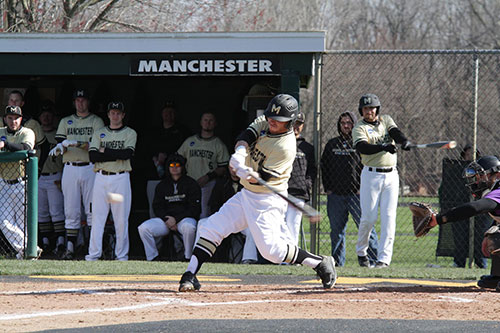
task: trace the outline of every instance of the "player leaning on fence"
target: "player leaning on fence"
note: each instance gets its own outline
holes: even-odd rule
[[[25,173],[24,164],[20,161],[10,162],[0,163],[0,229],[11,245],[17,253],[16,257],[20,259],[24,258],[24,251],[26,242],[25,235],[25,216],[24,212],[25,194]],[[32,150],[35,144],[35,133],[30,129],[26,128],[21,125],[22,119],[22,111],[20,107],[16,106],[7,106],[5,112],[4,121],[7,126],[0,128],[0,150],[3,152],[11,152],[25,150]],[[42,252],[39,248],[38,255]]]

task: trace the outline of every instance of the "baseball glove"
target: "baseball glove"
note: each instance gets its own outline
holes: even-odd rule
[[[484,238],[482,244],[482,251],[485,257],[489,257],[493,255],[500,255],[500,228],[498,225],[494,225],[488,229],[485,233]]]
[[[409,204],[409,208],[411,211],[413,216],[412,219],[414,231],[416,237],[421,237],[427,234],[430,230],[432,228],[437,225],[435,214],[432,210],[431,206],[428,204],[416,202],[412,202]]]

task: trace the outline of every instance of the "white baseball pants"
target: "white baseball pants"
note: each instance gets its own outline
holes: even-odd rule
[[[144,221],[138,228],[139,235],[144,245],[147,260],[149,261],[158,256],[158,248],[163,238],[169,234],[170,230],[162,219],[156,217]],[[197,222],[194,218],[185,218],[177,223],[178,232],[182,235],[184,246],[184,255],[187,260],[191,257],[195,241]]]
[[[83,204],[87,218],[87,225],[91,226],[92,222],[91,210],[92,190],[93,187],[95,174],[93,170],[93,163],[85,166],[75,166],[67,164],[64,166],[62,180],[62,188],[64,199],[65,225],[66,229],[80,229],[81,225],[81,204],[83,198]]]
[[[27,237],[25,237],[25,204],[25,197],[24,190],[25,182],[21,181],[15,184],[10,184],[0,179],[0,229],[10,244],[18,254],[20,260],[23,256]]]
[[[40,176],[38,182],[38,221],[42,223],[44,222],[57,221],[65,221],[64,208],[64,200],[63,195],[59,187],[55,183],[55,181],[60,181],[62,176],[61,171],[55,174],[44,176]]]
[[[366,256],[369,242],[370,233],[378,217],[378,209],[380,205],[380,217],[381,225],[380,238],[378,250],[378,261],[383,263],[390,264],[392,259],[394,241],[396,226],[396,217],[398,200],[399,184],[399,176],[396,168],[391,172],[383,172],[369,171],[366,165],[361,172],[360,200],[361,214],[356,251],[358,256]]]
[[[286,223],[289,234],[292,244],[298,246],[299,237],[300,233],[300,229],[302,218],[302,212],[289,204],[286,213]],[[299,199],[302,207],[306,204],[304,201]]]
[[[115,251],[116,259],[121,261],[128,260],[129,246],[128,225],[128,221],[131,208],[131,193],[130,176],[128,172],[122,174],[112,175],[104,175],[98,172],[95,176],[92,199],[93,205],[93,219],[89,244],[89,253],[86,257],[86,260],[98,260],[102,254],[102,243],[104,230],[110,209],[112,214],[114,223],[116,238]],[[123,202],[109,203],[107,200],[107,193],[114,193],[121,194],[124,198]]]

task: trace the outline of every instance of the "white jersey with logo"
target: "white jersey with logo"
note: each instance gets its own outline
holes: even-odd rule
[[[118,129],[112,129],[106,126],[94,132],[89,148],[89,151],[97,151],[101,148],[117,149],[119,150],[130,149],[134,152],[137,139],[137,135],[136,131],[129,127],[125,126]],[[124,171],[130,172],[132,169],[130,159],[125,160],[118,160],[94,163],[94,171],[99,171],[99,170],[116,173]]]

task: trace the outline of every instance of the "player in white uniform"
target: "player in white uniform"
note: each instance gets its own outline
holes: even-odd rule
[[[187,159],[187,166],[186,164],[187,175],[196,180],[200,186],[202,191],[201,213],[200,218],[208,217],[209,213],[208,201],[213,188],[215,184],[215,178],[222,175],[226,170],[229,159],[229,154],[225,145],[214,133],[216,125],[216,119],[214,114],[207,112],[202,115],[200,123],[201,127],[201,132],[186,139],[178,150],[178,153]]]
[[[64,249],[65,221],[64,210],[64,200],[61,188],[62,168],[63,170],[62,156],[49,156],[40,167],[41,171],[38,181],[38,218],[40,235],[42,239],[42,247],[45,251],[50,245],[50,240],[54,235],[56,254],[58,248],[61,253]],[[54,107],[50,102],[42,106],[41,111],[38,117],[46,138],[50,146],[52,150],[57,144],[55,137],[56,131],[56,127],[54,123]]]
[[[396,216],[399,188],[399,177],[396,167],[397,159],[395,142],[401,145],[402,149],[409,150],[410,142],[398,128],[392,118],[388,115],[379,115],[381,105],[378,97],[373,94],[367,94],[362,96],[359,102],[359,111],[363,119],[359,120],[352,131],[354,146],[361,156],[363,167],[361,174],[360,197],[361,215],[356,248],[358,260],[368,261],[367,252],[370,234],[378,216],[378,206],[380,206],[380,213],[381,227],[378,258],[375,268],[383,268],[390,265],[392,258],[393,248],[396,226]]]
[[[89,149],[89,156],[94,165],[94,170],[96,174],[93,189],[92,201],[93,205],[93,216],[89,248],[89,254],[84,258],[88,261],[98,260],[102,254],[102,241],[106,222],[110,209],[112,213],[116,236],[115,256],[117,260],[124,261],[128,260],[129,245],[128,230],[128,222],[131,206],[131,196],[130,173],[132,169],[130,160],[134,154],[137,137],[136,132],[123,124],[125,113],[123,102],[110,102],[108,106],[108,115],[110,122],[109,126],[104,127],[94,132]],[[123,200],[109,203],[108,198],[109,193],[122,195]]]
[[[336,280],[336,275],[333,258],[317,256],[299,248],[285,240],[281,231],[284,226],[287,203],[275,193],[258,184],[252,174],[257,173],[278,191],[286,192],[287,186],[296,152],[296,141],[292,126],[298,114],[298,103],[291,95],[281,94],[273,98],[266,109],[263,116],[259,117],[239,136],[235,151],[230,160],[230,167],[235,170],[244,188],[228,200],[217,213],[211,215],[205,223],[199,227],[200,238],[197,242],[188,266],[180,281],[179,292],[199,290],[201,286],[196,276],[202,264],[211,257],[222,240],[230,234],[239,232],[248,227],[262,256],[273,263],[298,263],[312,267],[321,278],[324,288],[332,288]]]
[[[88,108],[89,104],[89,95],[86,90],[81,89],[74,91],[74,105],[76,109],[76,113],[62,119],[59,124],[56,134],[56,139],[59,143],[53,148],[49,154],[51,156],[56,156],[63,153],[63,160],[64,166],[62,180],[62,189],[64,197],[65,222],[66,234],[66,251],[61,258],[70,260],[74,258],[74,254],[78,233],[81,227],[81,210],[82,198],[88,225],[91,226],[91,207],[92,189],[95,174],[93,170],[93,165],[90,163],[88,151],[89,143],[95,130],[102,128],[104,124],[103,120],[96,115],[91,113]]]
[[[0,163],[0,229],[12,247],[17,253],[16,257],[19,259],[24,259],[24,252],[27,239],[25,236],[25,210],[24,206],[25,200],[25,173],[24,164],[20,161]],[[5,152],[11,152],[23,150],[32,150],[35,143],[35,133],[30,129],[26,128],[21,125],[22,119],[22,111],[20,107],[16,106],[6,106],[4,119],[7,126],[0,128],[0,151]]]

